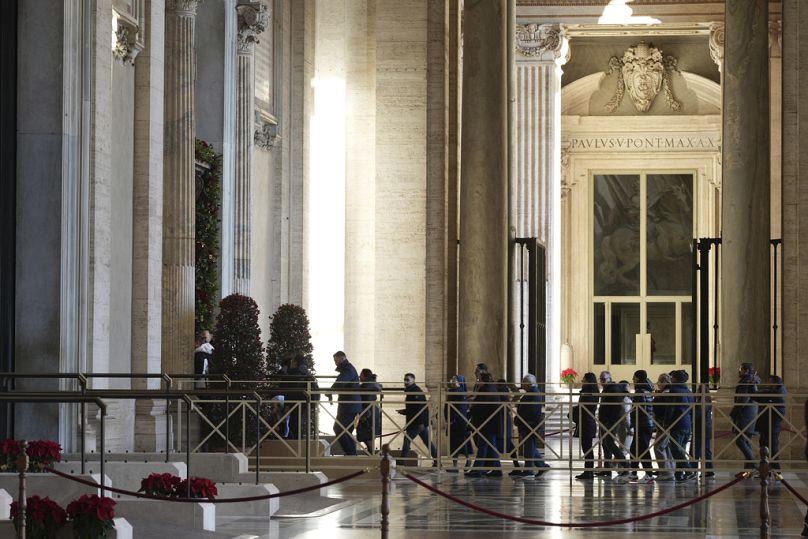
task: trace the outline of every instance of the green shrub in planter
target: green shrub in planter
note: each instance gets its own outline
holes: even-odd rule
[[[281,369],[283,359],[287,354],[296,355],[300,354],[305,356],[309,372],[314,373],[313,364],[311,337],[308,318],[304,307],[292,304],[283,304],[277,310],[274,315],[270,316],[270,336],[267,346],[267,365],[270,376],[278,373]]]

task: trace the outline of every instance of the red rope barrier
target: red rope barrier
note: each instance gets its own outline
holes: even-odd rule
[[[108,486],[104,486],[103,489],[114,493],[131,496],[139,498],[173,502],[192,503],[232,503],[258,501],[304,493],[309,491],[316,490],[350,480],[360,475],[367,473],[367,468],[325,483],[310,486],[288,491],[271,494],[247,497],[222,499],[192,498],[177,498],[149,495]],[[44,469],[58,476],[78,483],[97,488],[101,488],[102,486],[97,482],[84,479],[49,468]]]
[[[800,494],[797,490],[793,488],[791,484],[780,475],[778,473],[777,478],[786,488],[790,492],[804,504],[808,506],[808,500]]]
[[[493,510],[482,507],[447,493],[405,472],[401,472],[406,478],[427,489],[454,502],[476,511],[492,516],[525,524],[547,527],[579,528],[613,526],[646,520],[674,512],[704,500],[721,492],[733,486],[749,476],[748,472],[740,473],[735,479],[724,485],[695,498],[666,509],[645,515],[608,521],[583,522],[579,523],[559,522],[544,521],[504,514]]]

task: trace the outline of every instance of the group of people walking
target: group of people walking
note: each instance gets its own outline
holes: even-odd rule
[[[619,481],[638,482],[638,470],[644,470],[643,482],[666,481],[688,481],[696,478],[697,461],[703,459],[706,467],[705,478],[714,477],[712,448],[713,430],[713,412],[711,398],[706,386],[701,386],[695,394],[690,390],[687,371],[679,370],[661,374],[654,388],[644,370],[637,370],[633,377],[633,394],[627,381],[613,382],[609,371],[603,371],[597,379],[594,373],[585,373],[578,404],[573,413],[586,468],[576,479],[591,480],[598,476],[611,478],[615,469]],[[743,455],[745,468],[756,468],[750,437],[757,431],[761,448],[768,447],[770,454],[776,457],[779,452],[779,437],[785,410],[785,389],[779,376],[770,376],[768,385],[762,385],[752,363],[742,363],[739,369],[739,380],[735,390],[734,405],[730,415],[735,444]],[[601,441],[603,469],[595,474],[594,441],[597,437]],[[775,457],[771,467],[780,468]],[[765,409],[759,412],[758,405],[765,405]],[[687,448],[690,443],[693,455]]]
[[[610,478],[617,472],[617,480],[629,482],[688,481],[696,478],[697,461],[703,460],[706,466],[704,477],[712,477],[713,406],[707,386],[701,386],[693,393],[686,370],[677,370],[661,374],[654,385],[645,370],[637,370],[630,381],[613,381],[610,372],[604,371],[598,376],[590,372],[584,375],[577,403],[570,412],[584,460],[584,471],[575,478],[584,481],[597,477]],[[540,476],[549,468],[539,448],[544,439],[544,396],[533,374],[526,374],[518,387],[494,378],[485,364],[479,363],[475,370],[475,384],[470,392],[464,375],[456,374],[449,383],[443,413],[452,465],[447,471],[456,473],[463,468],[467,476],[502,477],[501,460],[503,456],[512,458],[514,466],[511,476]],[[383,389],[370,369],[356,370],[342,350],[333,355],[338,375],[330,390],[329,401],[336,395],[337,411],[334,425],[335,441],[345,455],[357,455],[357,442],[364,444],[371,455],[376,448],[375,440],[382,435],[381,401]],[[779,437],[785,410],[785,390],[780,377],[771,375],[764,386],[751,363],[741,363],[731,416],[736,445],[742,454],[747,468],[753,468],[756,462],[750,438],[755,431],[760,435],[760,445],[768,447],[772,456],[779,454]],[[401,455],[407,459],[414,440],[421,439],[436,467],[439,452],[430,434],[430,419],[426,394],[416,383],[413,373],[407,373],[403,379],[404,407],[396,411],[405,417]],[[595,457],[596,441],[600,446],[600,462]],[[466,465],[457,466],[462,456]],[[771,466],[779,467],[775,457]],[[759,413],[759,405],[767,407]],[[515,425],[518,438],[513,435]]]

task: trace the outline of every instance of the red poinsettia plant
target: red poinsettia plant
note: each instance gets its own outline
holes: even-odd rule
[[[195,477],[191,477],[190,494],[190,498],[205,498],[213,500],[218,494],[215,482],[205,478]],[[183,480],[179,485],[177,490],[180,498],[186,496],[188,487],[187,480]]]
[[[28,442],[26,452],[29,458],[29,466],[28,471],[35,472],[44,472],[46,468],[51,467],[53,463],[61,461],[61,446],[56,442],[48,440],[38,440]],[[22,440],[7,439],[0,442],[0,471],[5,472],[18,472],[17,459],[22,451]]]
[[[54,537],[59,529],[65,525],[67,518],[65,510],[48,497],[42,498],[36,495],[26,498],[26,537],[30,539],[50,539]],[[10,507],[10,514],[15,530],[19,530],[19,519],[21,515],[18,504],[15,500]]]
[[[575,370],[571,368],[567,368],[562,371],[560,375],[561,381],[565,384],[571,386],[574,384],[578,374]]]
[[[720,378],[721,372],[719,367],[712,367],[708,369],[708,374],[709,382],[714,385],[720,383]]]
[[[77,500],[72,501],[67,507],[67,514],[72,522],[73,536],[78,539],[103,539],[114,526],[114,508],[116,503],[112,498],[98,496],[94,495],[83,495]]]
[[[141,481],[141,486],[138,492],[143,492],[148,495],[157,496],[179,498],[188,496],[188,481],[178,477],[169,473],[153,473]],[[191,477],[190,492],[190,498],[205,498],[213,500],[218,493],[215,482],[205,478],[197,477]]]
[[[182,482],[180,478],[169,473],[152,473],[146,478],[142,479],[140,488],[138,492],[143,492],[148,495],[154,496],[171,497],[176,497],[180,483]]]

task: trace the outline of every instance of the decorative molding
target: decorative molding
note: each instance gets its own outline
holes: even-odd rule
[[[574,6],[578,7],[595,6],[604,7],[609,4],[609,0],[516,0],[516,6],[526,6],[567,7]],[[699,4],[723,4],[723,0],[633,0],[632,5],[644,5]]]
[[[198,5],[200,4],[202,0],[166,0],[165,7],[166,14],[176,14],[190,16],[195,16]]]
[[[620,105],[627,90],[637,110],[644,113],[648,111],[659,92],[663,91],[669,108],[677,112],[681,111],[682,105],[673,95],[670,78],[673,71],[678,72],[677,59],[672,56],[664,56],[659,49],[642,41],[635,46],[627,48],[622,59],[615,57],[610,58],[606,75],[617,73],[617,86],[615,94],[612,98],[604,107],[608,112],[614,112]]]
[[[270,20],[270,12],[266,4],[262,2],[244,2],[238,4],[236,8],[238,15],[238,32],[237,37],[239,54],[247,54],[252,52],[252,48],[255,43],[259,43],[258,36],[268,27]]]
[[[525,57],[549,61],[555,61],[561,59],[565,62],[569,60],[569,47],[564,27],[559,24],[547,24],[530,23],[526,24],[515,24],[515,49],[518,54]]]
[[[112,51],[113,57],[125,64],[134,65],[135,59],[143,48],[143,44],[140,34],[138,20],[128,14],[119,12],[113,9],[113,32],[115,39]]]
[[[721,71],[723,67],[725,36],[725,24],[722,22],[718,23],[714,23],[710,25],[709,44],[710,54],[712,59]]]
[[[269,152],[281,138],[278,127],[277,120],[272,116],[266,113],[256,110],[255,115],[255,122],[254,143],[256,147]]]

